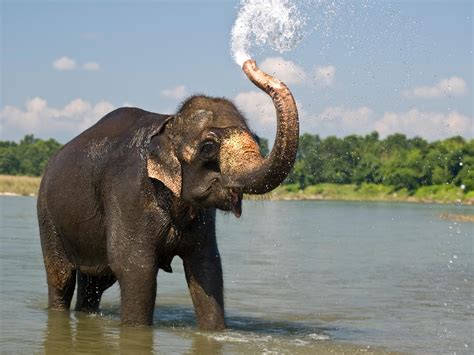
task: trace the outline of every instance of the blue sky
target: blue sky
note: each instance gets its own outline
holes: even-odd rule
[[[47,1],[3,1],[1,5],[1,72],[0,119],[1,139],[17,140],[29,132],[43,138],[53,137],[64,143],[114,108],[129,105],[160,113],[171,113],[186,96],[195,93],[229,97],[239,106],[259,135],[270,138],[274,135],[274,113],[269,99],[259,92],[244,76],[229,52],[230,32],[237,15],[238,1]],[[322,1],[298,1],[307,17],[307,34],[299,46],[290,52],[279,53],[266,46],[253,51],[254,57],[261,66],[287,82],[299,104],[302,131],[326,136],[330,135],[365,134],[377,129],[382,136],[397,132],[434,140],[458,134],[473,138],[473,1]]]

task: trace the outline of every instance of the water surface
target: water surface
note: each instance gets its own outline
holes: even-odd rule
[[[0,197],[1,210],[0,269],[0,353],[64,353],[72,350],[78,353],[302,353],[332,352],[337,353],[373,353],[396,352],[423,353],[471,353],[473,348],[473,228],[473,224],[443,220],[439,215],[453,213],[474,214],[474,207],[387,203],[331,202],[311,201],[245,201],[241,220],[221,214],[218,219],[218,239],[223,262],[228,330],[222,333],[202,332],[196,328],[193,311],[179,257],[173,261],[173,274],[159,273],[155,325],[150,328],[126,328],[119,325],[119,294],[117,285],[105,292],[100,315],[89,315],[73,312],[66,314],[47,311],[47,291],[39,241],[35,207],[36,199],[27,197]]]

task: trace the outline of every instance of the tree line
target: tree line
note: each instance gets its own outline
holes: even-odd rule
[[[45,140],[36,138],[32,135],[27,135],[18,143],[11,141],[0,141],[0,174],[17,175],[40,176],[43,172],[50,157],[58,151],[63,145],[53,139]]]
[[[376,131],[364,136],[352,135],[341,138],[331,136],[324,138],[306,133],[301,136],[295,166],[285,183],[296,184],[301,190],[307,186],[322,183],[351,184],[373,183],[391,186],[395,189],[406,188],[410,191],[415,191],[418,187],[443,184],[451,184],[463,187],[466,192],[474,190],[474,140],[466,140],[459,136],[433,142],[429,142],[420,137],[408,138],[402,134],[394,134],[381,139]],[[54,139],[44,140],[36,138],[32,135],[26,135],[19,143],[8,141],[0,141],[0,174],[40,176],[43,172],[49,158],[63,146]],[[262,153],[268,154],[268,140],[260,139]]]
[[[320,183],[355,184],[370,183],[381,184],[391,186],[395,189],[407,188],[411,192],[422,186],[449,184],[460,186],[466,191],[474,190],[474,140],[468,141],[459,136],[433,142],[429,142],[419,137],[409,139],[404,135],[399,133],[388,136],[384,139],[380,139],[377,131],[364,136],[350,135],[340,139],[334,136],[322,138],[317,135],[303,134],[300,138],[300,143],[295,166],[287,181],[298,184],[300,188]]]

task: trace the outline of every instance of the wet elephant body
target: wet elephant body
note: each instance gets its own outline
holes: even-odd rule
[[[237,217],[241,214],[242,193],[264,193],[274,188],[285,178],[294,163],[298,136],[296,107],[289,90],[277,80],[272,89],[285,91],[272,97],[277,108],[278,130],[276,141],[268,159],[261,156],[257,143],[244,118],[231,102],[225,99],[196,96],[189,98],[174,115],[162,115],[135,108],[122,108],[112,112],[64,146],[49,162],[43,177],[38,198],[38,218],[48,285],[49,308],[63,310],[69,309],[77,279],[77,311],[97,311],[102,293],[118,279],[121,292],[121,319],[124,324],[147,325],[152,323],[156,294],[156,278],[159,268],[171,273],[170,263],[175,255],[182,259],[198,323],[201,328],[217,330],[225,328],[222,270],[215,232],[216,209],[233,212]],[[262,87],[262,73],[255,66],[247,68],[249,77],[261,82],[256,84],[267,92],[272,90]],[[276,102],[283,97],[284,102]]]

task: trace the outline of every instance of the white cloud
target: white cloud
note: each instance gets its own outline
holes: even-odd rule
[[[314,118],[315,122],[311,125],[311,130],[318,133],[318,127],[314,127],[314,123],[319,123],[321,127],[327,129],[331,127],[334,129],[333,134],[341,135],[358,134],[363,134],[371,131],[372,123],[375,117],[373,110],[368,107],[364,106],[362,107],[349,109],[341,107],[330,107],[326,108],[318,115]]]
[[[241,92],[234,98],[235,105],[243,112],[249,123],[250,127],[258,133],[265,137],[273,137],[274,135],[276,125],[275,110],[271,99],[266,93],[255,91]]]
[[[456,135],[460,135],[470,138],[474,137],[473,124],[473,119],[455,111],[448,113],[421,111],[415,108],[405,112],[386,112],[381,115],[377,115],[371,108],[367,107],[352,108],[332,107],[328,107],[317,115],[307,115],[303,114],[301,118],[302,131],[325,136],[331,135],[344,136],[352,134],[357,134],[362,135],[367,134],[375,130],[383,137],[395,133],[402,133],[410,137],[419,136],[431,141],[445,138]]]
[[[77,68],[77,64],[75,60],[66,56],[63,56],[53,62],[53,67],[57,70],[63,71],[68,70],[73,70]],[[100,64],[96,62],[92,61],[88,61],[81,65],[83,70],[91,71],[95,71],[100,70]]]
[[[238,109],[244,114],[251,129],[261,136],[267,138],[273,139],[276,134],[276,129],[277,125],[275,108],[271,99],[268,95],[260,91],[240,92],[233,100]],[[305,114],[301,103],[297,100],[296,102],[300,117]]]
[[[76,65],[76,64],[75,60],[70,58],[66,56],[64,56],[58,59],[53,62],[53,67],[57,70],[63,71],[66,70],[71,70],[75,69]]]
[[[321,66],[316,66],[310,76],[305,70],[293,62],[282,58],[283,57],[271,57],[266,59],[260,64],[260,68],[265,72],[281,80],[287,84],[314,84],[320,87],[328,87],[333,86],[335,79],[336,69],[333,65]]]
[[[187,87],[184,85],[178,85],[176,86],[171,88],[165,89],[161,91],[162,96],[166,97],[166,98],[178,100],[182,99],[186,96],[188,95]]]
[[[100,70],[100,67],[99,63],[95,62],[85,62],[83,65],[83,69],[86,70],[91,71],[95,71]]]
[[[299,84],[304,82],[306,78],[306,74],[304,70],[292,61],[285,60],[281,57],[271,57],[266,59],[260,64],[260,68],[265,72],[279,79],[288,85],[293,84]]]
[[[468,117],[455,111],[449,113],[431,112],[420,111],[415,108],[403,113],[386,112],[381,119],[377,120],[374,124],[374,128],[383,136],[398,132],[404,133],[409,136],[415,136],[417,135],[429,140],[433,140],[440,139],[455,135],[461,135],[467,137],[472,138],[474,134],[473,127],[473,121],[472,117]]]
[[[24,109],[12,106],[5,106],[0,112],[0,124],[2,128],[3,135],[9,139],[17,139],[26,134],[32,133],[38,136],[47,138],[52,137],[60,137],[66,139],[71,138],[92,125],[103,116],[115,108],[109,101],[100,101],[94,104],[80,98],[71,101],[63,107],[56,108],[48,105],[47,101],[39,97],[36,97],[26,101]]]
[[[308,113],[300,109],[300,119],[301,131],[313,134],[318,134],[322,136],[335,135],[340,136],[344,136],[352,134],[359,134],[361,135],[369,133],[374,130],[373,124],[376,119],[376,114],[372,109],[366,106],[351,108],[337,107],[328,107],[324,109],[318,114]]]
[[[336,135],[340,137],[352,134],[364,135],[376,130],[383,137],[395,133],[403,133],[410,137],[419,136],[431,141],[445,138],[455,135],[461,135],[468,138],[474,137],[473,118],[455,111],[446,113],[421,111],[415,108],[405,112],[387,112],[379,114],[369,107],[365,106],[350,108],[336,106],[323,109],[319,114],[312,114],[305,111],[301,104],[297,103],[300,116],[301,132],[306,132],[323,136]],[[275,110],[271,100],[265,93],[256,91],[238,93],[234,100],[236,106],[245,114],[251,128],[264,137],[273,139],[276,129]]]
[[[318,66],[314,69],[314,73],[313,77],[314,83],[315,84],[322,87],[329,87],[333,85],[334,83],[335,76],[336,70],[334,66],[330,65],[326,66]]]
[[[453,77],[441,80],[433,86],[422,86],[403,91],[403,95],[408,98],[419,98],[432,99],[450,97],[457,97],[465,95],[468,91],[466,82],[460,77],[453,76]]]

